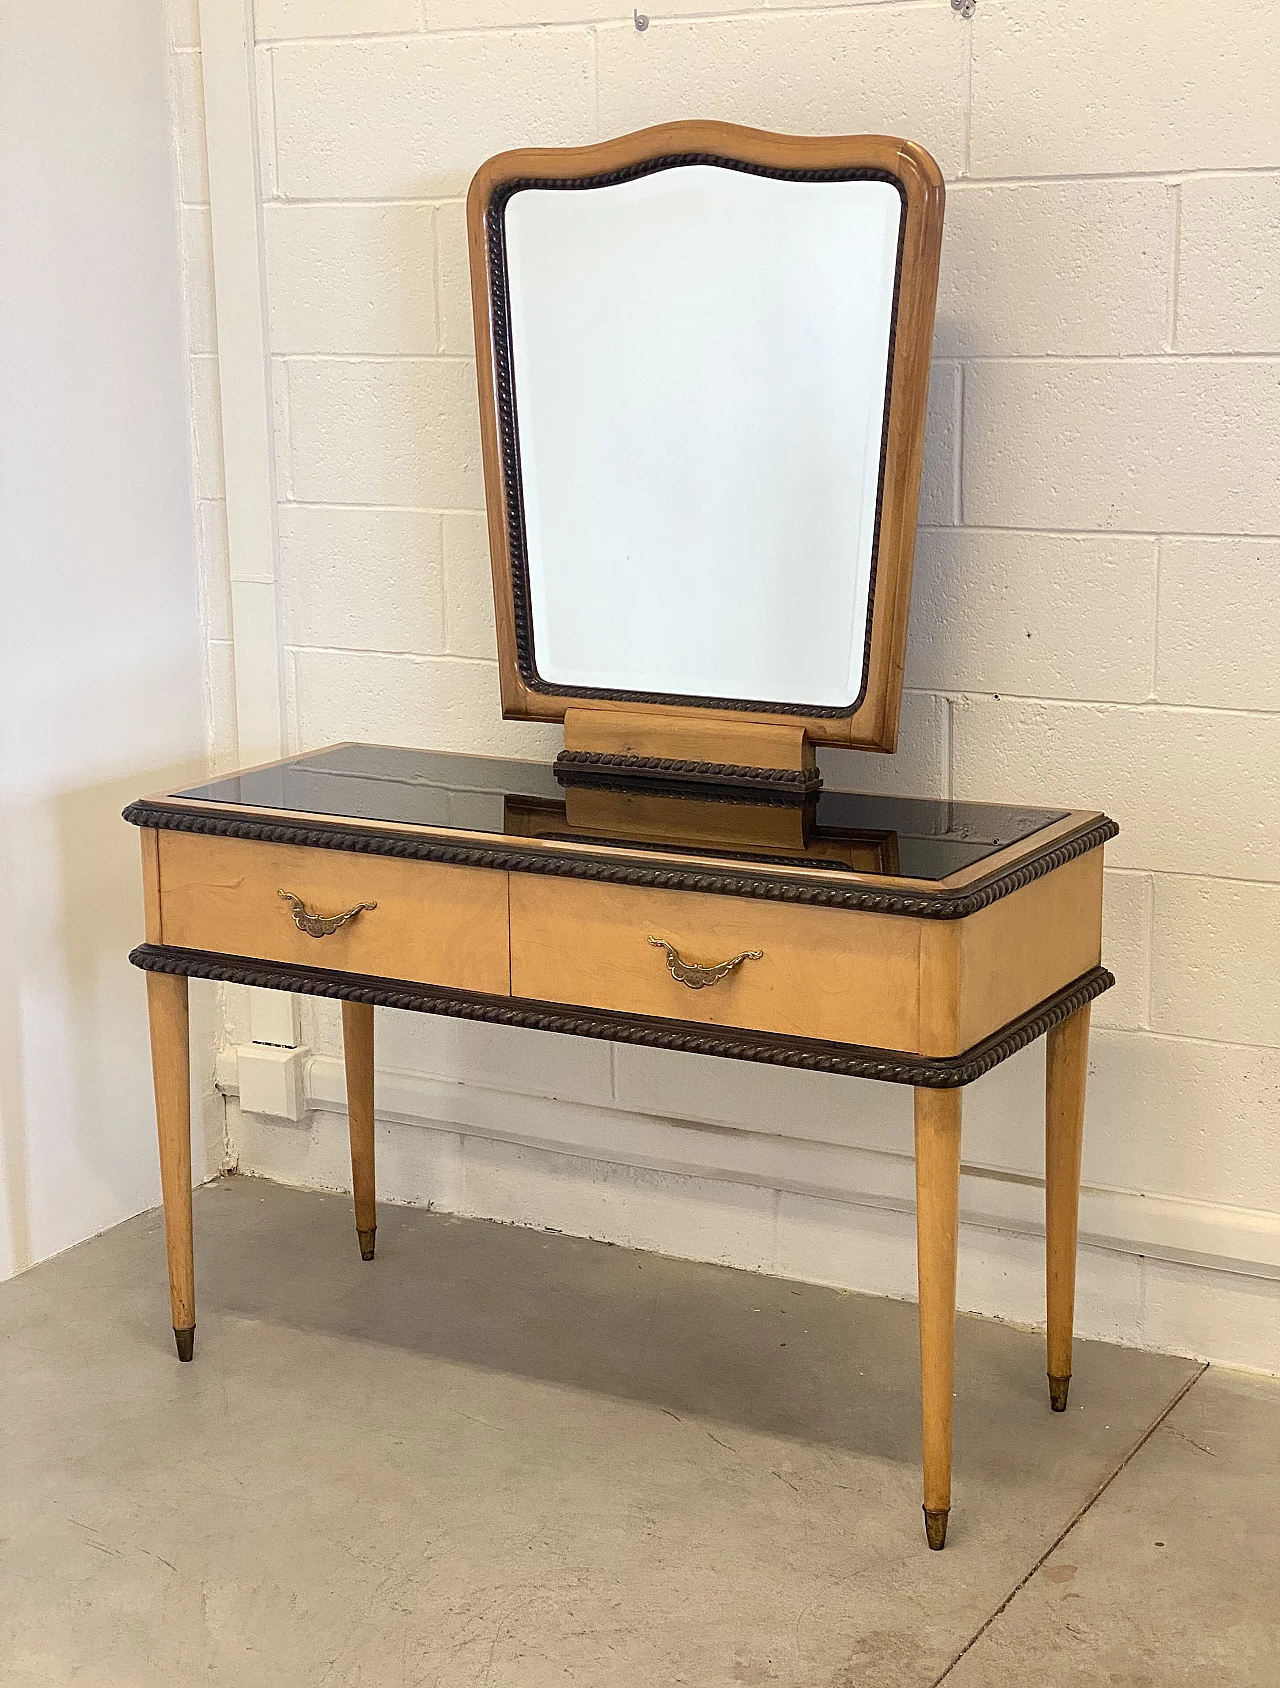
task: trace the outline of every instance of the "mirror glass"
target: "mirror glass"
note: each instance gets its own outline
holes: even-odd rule
[[[879,179],[792,180],[760,170],[701,163],[663,167],[613,184],[518,187],[504,205],[510,347],[533,657],[540,681],[557,688],[599,688],[635,695],[847,710],[859,703],[865,682],[902,205],[897,183]]]

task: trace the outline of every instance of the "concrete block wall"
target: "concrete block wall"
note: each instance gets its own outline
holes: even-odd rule
[[[235,763],[236,725],[230,578],[219,382],[211,220],[198,9],[197,0],[164,0],[170,103],[174,119],[182,269],[197,527],[201,609],[205,630],[206,739],[211,768],[225,768]]]
[[[1280,228],[1280,10],[1245,0],[1193,6],[981,0],[970,22],[941,0],[802,5],[669,0],[643,33],[608,0],[260,0],[254,10],[266,289],[274,393],[289,734],[297,749],[353,736],[460,750],[550,755],[558,732],[500,721],[482,507],[462,198],[481,159],[510,145],[582,143],[664,119],[703,115],[798,132],[898,131],[929,146],[948,177],[947,221],[901,749],[894,758],[831,755],[827,771],[866,789],[1105,807],[1124,828],[1108,855],[1105,951],[1121,982],[1097,1007],[1086,1147],[1086,1330],[1280,1369],[1280,627],[1273,600],[1280,555],[1280,295],[1274,275]],[[379,1019],[387,1173],[398,1196],[896,1294],[911,1294],[909,1092],[384,1014]],[[1040,1051],[1028,1052],[969,1092],[965,1145],[969,1305],[1015,1318],[1039,1317]],[[231,1113],[241,1166],[305,1181],[343,1182],[336,1011],[306,1004],[315,1112],[304,1129]],[[213,672],[227,659],[216,429],[197,428]],[[193,292],[207,252],[195,36],[182,45],[184,195]],[[216,328],[198,299],[190,312],[197,394],[216,384]],[[242,1008],[230,997],[228,1040],[243,1038]]]

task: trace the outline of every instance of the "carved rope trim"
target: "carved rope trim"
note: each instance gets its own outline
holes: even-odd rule
[[[792,167],[761,164],[724,153],[690,152],[667,154],[581,177],[526,177],[497,184],[486,208],[491,339],[513,605],[517,668],[530,690],[560,697],[607,698],[675,706],[802,716],[812,719],[854,716],[866,700],[870,671],[870,655],[883,507],[885,471],[908,204],[907,186],[896,173],[870,166]],[[505,208],[513,195],[528,189],[575,191],[611,186],[657,172],[692,165],[707,165],[789,182],[881,181],[896,188],[904,210],[900,218],[890,323],[867,618],[860,690],[851,706],[835,707],[578,686],[545,682],[538,673],[533,648],[524,511],[525,504],[517,432],[506,256]]]
[[[712,1056],[931,1088],[955,1088],[971,1083],[1113,986],[1113,974],[1097,967],[959,1057],[927,1058],[868,1047],[785,1038],[776,1034],[706,1027],[692,1023],[622,1015],[539,1002],[441,990],[402,981],[271,963],[195,950],[145,944],[132,950],[129,960],[142,970],[301,993],[464,1019]]]
[[[1118,824],[1106,817],[1033,858],[963,892],[909,893],[811,883],[780,877],[754,877],[750,871],[680,869],[606,860],[593,856],[521,850],[498,845],[462,845],[433,837],[322,825],[312,821],[272,820],[211,810],[171,809],[144,799],[124,809],[122,818],[137,826],[296,845],[590,881],[689,891],[931,919],[960,919],[977,912],[1119,834]]]
[[[556,758],[553,769],[558,780],[565,785],[592,773],[621,774],[637,780],[668,778],[783,791],[799,800],[822,789],[822,775],[815,769],[763,768],[745,765],[662,757],[635,756],[623,753],[564,750]]]

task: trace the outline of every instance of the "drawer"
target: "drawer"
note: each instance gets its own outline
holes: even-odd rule
[[[805,907],[759,900],[511,874],[510,885],[512,992],[515,996],[681,1020],[907,1050],[917,1049],[920,939],[916,920],[849,910]],[[665,951],[649,943],[651,936],[667,940],[685,960],[717,964],[745,951],[762,950],[761,959],[745,961],[716,984],[694,989],[672,977]]]
[[[158,836],[162,943],[287,963],[296,963],[504,995],[510,994],[506,873],[289,845],[161,831]],[[281,889],[294,893],[309,912],[332,917],[365,902],[374,904],[329,935],[314,937],[299,929]]]

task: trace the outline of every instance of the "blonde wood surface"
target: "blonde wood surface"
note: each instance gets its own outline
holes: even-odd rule
[[[374,1257],[376,1216],[374,1069],[374,1009],[372,1005],[343,1000],[341,1007],[346,1091],[347,1095],[355,1220],[362,1258],[369,1260]]]
[[[141,852],[144,901],[144,931],[146,942],[156,944],[162,942],[162,911],[160,887],[159,848],[159,832],[153,828],[142,828],[139,833]]]
[[[512,995],[569,1004],[912,1050],[917,1035],[918,923],[897,917],[728,897],[513,874],[510,879]],[[763,949],[763,960],[746,962],[718,985],[696,991],[674,980],[650,936],[666,939],[688,960],[714,965],[747,950]]]
[[[968,1048],[1100,963],[1104,848],[1098,847],[956,924],[959,940],[959,1000],[958,1049]]]
[[[1090,1018],[1089,1004],[1048,1033],[1046,1053],[1046,1244],[1047,1362],[1052,1406],[1058,1411],[1065,1410],[1072,1360],[1078,1214]]]
[[[173,1326],[180,1359],[191,1359],[195,1316],[192,1205],[188,980],[184,977],[150,972],[146,977],[154,1089]]]
[[[921,1053],[952,1056],[969,1049],[1099,964],[1101,949],[1103,848],[1099,847],[960,921],[921,922]]]
[[[464,868],[309,847],[163,831],[159,838],[164,937],[167,944],[507,995],[509,991],[506,873],[498,870]],[[309,911],[333,916],[366,901],[378,904],[328,936],[314,939],[298,929],[280,889],[297,894]]]
[[[567,709],[564,716],[565,750],[697,761],[710,761],[769,769],[810,770],[816,766],[815,752],[802,723],[786,726],[756,721],[749,716],[741,720],[718,719],[712,724],[694,714],[645,714],[618,707],[594,707],[584,704]]]
[[[711,744],[719,725],[751,721],[806,726],[811,741],[887,751],[896,747],[923,447],[924,428],[945,192],[941,173],[930,155],[912,142],[886,136],[796,137],[714,121],[686,121],[665,124],[583,148],[524,149],[499,155],[482,164],[471,183],[467,208],[484,473],[496,612],[501,697],[504,717],[557,721],[582,701],[533,688],[518,671],[508,502],[497,405],[488,225],[494,191],[512,179],[533,177],[559,179],[593,175],[659,157],[689,153],[709,154],[783,168],[867,167],[892,173],[904,184],[906,196],[890,407],[886,432],[883,487],[867,686],[863,702],[850,714],[836,717],[779,715],[763,711],[699,710]],[[658,719],[670,713],[667,705],[595,699],[591,707],[643,713]],[[725,760],[704,748],[694,759]],[[816,606],[797,603],[797,613],[813,612]]]
[[[959,922],[921,922],[920,1053],[953,1056],[969,1049],[1100,963],[1103,850],[1100,846]]]
[[[942,1548],[951,1497],[952,1421],[962,1090],[917,1089],[914,1093],[917,1212],[917,1235],[923,1446],[923,1491],[929,1546]]]
[[[1022,840],[938,880],[922,880],[869,866],[864,874],[826,871],[818,864],[799,864],[804,879],[844,887],[862,886],[883,891],[960,892],[1049,849],[1059,841],[1104,817],[1100,811],[1072,811]],[[344,815],[218,802],[218,813],[274,821],[284,817],[306,824],[329,822],[352,830],[417,838],[447,839],[467,844],[502,846],[511,842],[506,832],[486,833],[475,830],[399,821],[370,822]],[[681,851],[664,858],[658,850],[628,851],[624,843],[598,844],[574,840],[571,848],[585,856],[648,864],[667,860],[685,867],[696,864],[739,867],[742,863],[716,856],[712,848],[700,856]],[[160,803],[177,813],[207,813],[210,806],[206,800],[159,792],[144,801]],[[563,840],[543,843],[535,837],[530,839],[530,848],[563,851]],[[477,757],[478,761],[504,762],[507,758]],[[788,865],[781,870],[790,875],[795,871]],[[769,872],[766,865],[753,871]]]
[[[1066,839],[1088,829],[1107,818],[1101,811],[1066,811],[1059,820],[1054,820],[1023,838],[971,863],[938,881],[929,882],[935,890],[957,891],[993,878],[1018,865],[1029,857],[1041,855]]]
[[[959,1052],[958,1042],[960,1018],[960,976],[959,959],[961,946],[960,921],[921,921],[919,925],[919,1008],[918,1041],[919,1053],[950,1054]]]
[[[526,874],[512,875],[509,912],[506,872],[162,831],[144,836],[144,864],[153,843],[162,941],[179,946],[614,1010],[765,1030],[936,1056],[959,1055],[1099,964],[1103,856],[1099,847],[962,921],[943,921]],[[765,961],[744,967],[714,988],[695,993],[671,979],[646,941],[652,935],[669,939],[685,957],[716,962],[742,950],[764,948]],[[280,888],[298,894],[310,911],[333,915],[364,901],[378,904],[329,936],[315,939],[297,929]],[[630,801],[611,794],[571,793],[603,825],[593,805]]]

